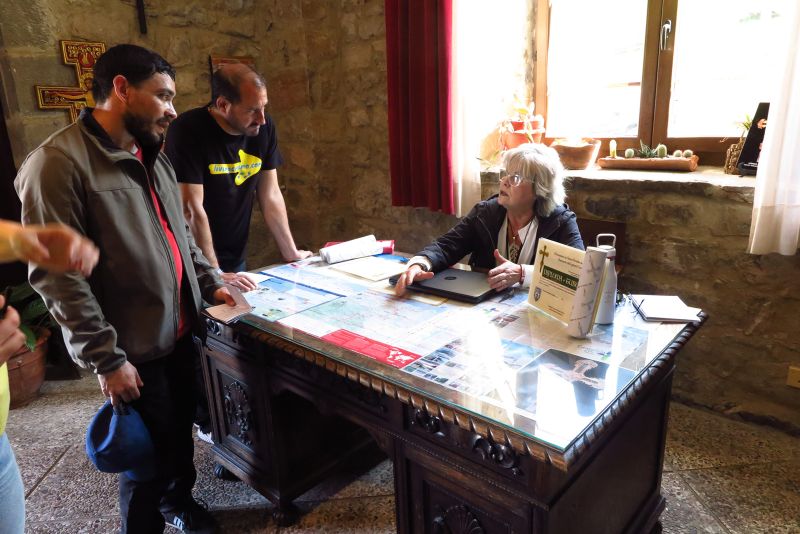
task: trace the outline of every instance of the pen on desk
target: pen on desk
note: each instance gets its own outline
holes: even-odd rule
[[[2,308],[0,308],[0,320],[4,319],[8,307],[11,294],[11,286],[7,286],[3,292],[4,302]]]
[[[632,295],[629,295],[630,300],[635,309],[639,314],[642,318],[646,318],[643,313],[641,307],[642,306],[645,299],[643,298],[637,303],[635,299]]]

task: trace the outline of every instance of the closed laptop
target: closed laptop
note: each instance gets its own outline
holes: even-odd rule
[[[488,284],[487,275],[483,273],[449,268],[436,274],[431,279],[413,282],[408,289],[471,303],[478,303],[490,297],[495,293]],[[394,285],[399,277],[392,277],[389,282]]]

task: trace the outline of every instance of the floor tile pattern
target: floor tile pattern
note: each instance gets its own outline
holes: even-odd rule
[[[706,411],[672,403],[662,488],[668,504],[662,516],[663,531],[669,534],[720,533],[727,534],[800,533],[800,439],[770,428],[732,420]],[[83,434],[90,417],[103,402],[96,379],[88,375],[81,380],[44,383],[41,396],[27,406],[12,411],[7,430],[17,457],[26,490],[27,532],[38,534],[110,533],[118,530],[116,477],[95,471],[84,455]],[[366,471],[339,474],[295,500],[303,516],[293,527],[278,527],[272,519],[269,501],[243,483],[218,480],[211,475],[213,461],[209,446],[197,439],[195,458],[199,473],[194,495],[207,503],[226,533],[258,534],[289,533],[388,533],[395,532],[392,464],[387,460]]]

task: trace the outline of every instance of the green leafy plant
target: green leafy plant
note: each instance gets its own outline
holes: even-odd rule
[[[636,152],[636,156],[642,158],[653,158],[657,157],[657,153],[655,148],[651,148],[651,147],[645,144],[640,139],[640,149]]]
[[[25,345],[28,350],[34,350],[38,337],[37,330],[54,327],[56,323],[48,311],[46,305],[41,297],[28,282],[11,287],[11,293],[9,299],[9,305],[15,308],[20,316],[20,330],[24,333],[26,338]]]
[[[747,113],[744,120],[735,124],[742,129],[741,136],[745,136],[748,132],[752,124],[752,117]]]

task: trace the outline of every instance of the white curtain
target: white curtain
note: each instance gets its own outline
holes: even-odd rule
[[[493,155],[496,149],[485,149],[484,145],[496,140],[498,123],[507,118],[514,104],[515,97],[524,99],[526,93],[524,56],[528,28],[529,4],[518,0],[497,0],[492,2],[476,1],[453,1],[453,57],[452,66],[453,130],[454,194],[456,215],[460,217],[466,214],[481,197],[480,171],[482,166],[479,157]]]
[[[757,172],[754,203],[748,251],[753,254],[778,253],[791,256],[797,252],[800,239],[800,9],[796,5],[787,26],[786,57],[783,66],[782,84],[776,88],[769,110],[768,120]]]

